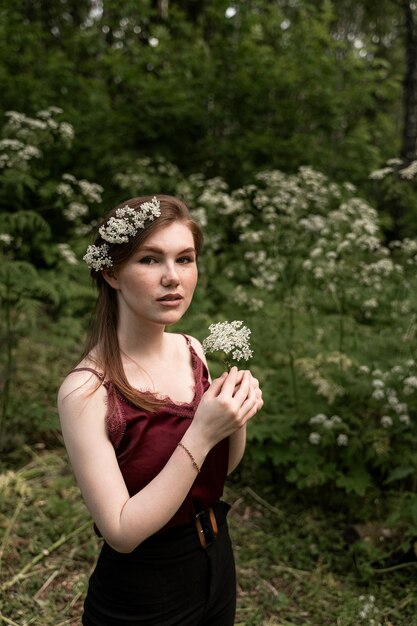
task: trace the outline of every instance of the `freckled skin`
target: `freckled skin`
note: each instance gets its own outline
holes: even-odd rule
[[[107,279],[117,291],[119,303],[119,312],[121,324],[132,322],[137,323],[170,325],[180,320],[190,305],[197,282],[198,275],[193,236],[188,227],[180,222],[174,222],[148,238],[143,245],[119,271]],[[169,294],[175,294],[182,296],[175,306],[164,306],[158,299]]]

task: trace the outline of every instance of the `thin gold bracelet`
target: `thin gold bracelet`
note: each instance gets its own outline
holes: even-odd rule
[[[192,462],[194,468],[196,469],[197,473],[200,473],[201,469],[198,465],[189,449],[181,442],[179,442],[178,445],[179,446],[184,449],[189,456]]]

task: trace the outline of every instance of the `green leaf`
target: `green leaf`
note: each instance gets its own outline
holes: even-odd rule
[[[336,479],[336,484],[337,486],[345,489],[347,493],[354,493],[360,496],[365,495],[366,491],[372,484],[371,478],[368,472],[362,465],[358,467],[354,467],[348,474],[340,474]]]
[[[385,485],[391,483],[397,480],[400,480],[416,472],[416,468],[408,465],[406,466],[400,466],[393,470],[385,481]]]

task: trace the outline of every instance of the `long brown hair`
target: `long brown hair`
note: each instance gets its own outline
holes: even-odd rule
[[[89,333],[87,339],[83,357],[87,357],[99,367],[103,374],[103,380],[109,380],[120,393],[136,406],[151,411],[155,411],[162,405],[161,401],[150,395],[142,393],[131,386],[126,377],[123,366],[117,332],[119,315],[116,290],[111,287],[100,272],[93,269],[90,273],[98,286],[98,296],[92,316]],[[135,236],[131,237],[127,243],[117,244],[109,244],[109,250],[108,254],[112,260],[112,270],[118,270],[126,263],[135,252],[152,234],[176,221],[180,221],[189,228],[192,234],[197,255],[201,252],[203,237],[200,227],[191,217],[187,206],[180,200],[172,196],[164,195],[157,195],[160,205],[161,215],[152,221],[146,221],[144,228],[138,230]],[[118,208],[126,205],[137,210],[142,203],[150,201],[153,196],[145,196],[130,199],[122,203],[109,212],[101,221],[100,225],[106,223],[115,213]],[[99,233],[94,243],[101,246],[104,242]]]

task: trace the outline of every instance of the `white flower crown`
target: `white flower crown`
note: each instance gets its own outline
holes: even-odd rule
[[[130,237],[135,236],[138,230],[145,227],[145,222],[153,220],[161,215],[160,204],[159,200],[154,196],[151,201],[142,203],[137,210],[127,205],[116,210],[116,217],[112,217],[98,229],[103,240],[112,244],[127,243]],[[113,263],[109,254],[109,247],[107,243],[104,243],[99,246],[93,245],[89,245],[83,259],[90,268],[99,271],[107,267],[112,267]]]

